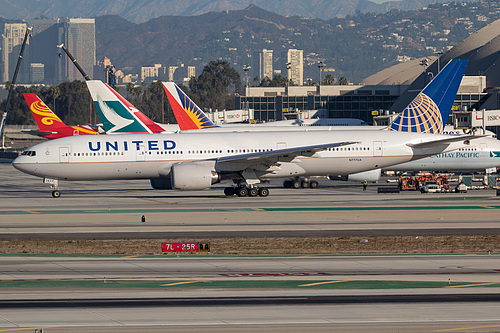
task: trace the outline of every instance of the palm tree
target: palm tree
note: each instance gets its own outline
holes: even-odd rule
[[[333,84],[335,80],[335,79],[332,74],[328,74],[325,76],[324,83],[326,85],[333,85]]]
[[[59,86],[52,86],[50,89],[50,94],[52,98],[53,101],[52,108],[55,113],[56,110],[56,99],[60,94],[61,92]]]

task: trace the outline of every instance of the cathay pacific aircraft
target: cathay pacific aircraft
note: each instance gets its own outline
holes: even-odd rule
[[[236,186],[226,187],[224,194],[243,196],[268,196],[268,188],[258,186],[261,179],[303,176],[345,175],[367,171],[468,147],[473,136],[449,136],[440,134],[444,127],[443,119],[447,118],[467,64],[467,60],[454,60],[448,64],[391,125],[391,130],[380,131],[347,130],[325,131],[238,132],[206,132],[202,131],[160,134],[119,134],[111,136],[85,136],[61,138],[33,146],[13,161],[14,167],[26,173],[45,178],[62,180],[150,179],[153,187],[183,190],[198,190],[207,189],[222,180],[229,179],[234,181]],[[59,197],[60,193],[57,182],[52,196]]]

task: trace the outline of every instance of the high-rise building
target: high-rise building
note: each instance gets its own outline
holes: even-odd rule
[[[17,59],[18,55],[11,55],[15,47],[19,45],[22,45],[27,27],[25,23],[4,23],[4,33],[2,34],[2,38],[1,49],[3,65],[2,70],[2,82],[10,81],[17,62],[12,60]]]
[[[287,77],[292,81],[294,85],[299,85],[299,86],[303,85],[304,81],[303,76],[303,50],[289,49],[288,51],[283,53],[282,60],[281,60],[283,68],[282,71],[282,77],[286,73]]]
[[[96,63],[95,28],[95,19],[71,18],[59,23],[58,36],[59,43],[63,43],[67,49],[73,56],[87,75],[92,79],[93,77],[93,69]],[[59,60],[56,71],[59,81],[74,80],[83,80],[82,76],[76,67],[68,57],[64,56]]]
[[[257,76],[261,80],[267,77],[272,80],[273,76],[273,50],[264,49],[260,52],[255,52],[253,58],[254,77]]]
[[[43,82],[45,78],[44,69],[44,64],[40,63],[31,63],[30,66],[30,79],[31,83],[39,83]]]

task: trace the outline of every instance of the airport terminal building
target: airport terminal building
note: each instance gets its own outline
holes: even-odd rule
[[[497,20],[462,41],[439,58],[435,56],[418,59],[396,65],[370,76],[357,85],[301,86],[279,87],[246,87],[243,95],[237,95],[235,99],[235,109],[253,109],[255,120],[265,122],[296,118],[296,111],[319,110],[325,108],[326,112],[322,116],[333,118],[358,118],[373,124],[373,117],[393,113],[399,113],[436,74],[453,58],[470,59],[453,107],[452,111],[493,110],[500,109],[500,20]],[[430,66],[422,66],[422,60],[427,60]],[[498,61],[499,66],[495,66]]]

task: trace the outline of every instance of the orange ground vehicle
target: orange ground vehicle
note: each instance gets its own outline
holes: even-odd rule
[[[419,173],[413,176],[400,176],[399,181],[399,187],[401,191],[408,190],[419,190],[422,185],[427,181],[434,181],[444,190],[449,190],[449,185],[448,180],[446,175],[438,175],[430,173]]]

